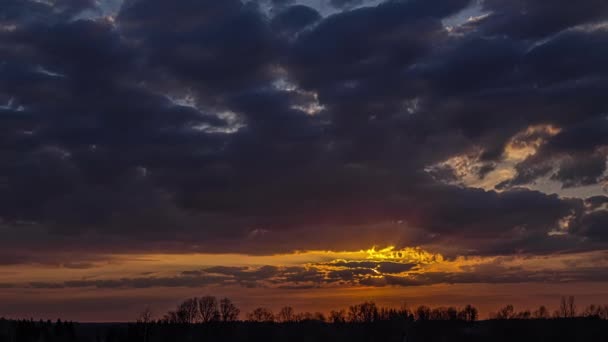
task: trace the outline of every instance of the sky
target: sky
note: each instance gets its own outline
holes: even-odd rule
[[[0,18],[0,316],[106,322],[132,320],[147,306],[159,317],[187,297],[204,295],[229,296],[245,313],[258,306],[326,312],[370,299],[382,305],[478,306],[483,317],[509,302],[517,309],[556,308],[561,295],[576,295],[578,306],[608,303],[608,63],[608,2],[601,0],[297,0],[2,0]]]

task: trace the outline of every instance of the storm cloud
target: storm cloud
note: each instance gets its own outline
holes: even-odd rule
[[[9,1],[0,12],[0,228],[6,236],[0,247],[12,253],[0,256],[0,264],[39,262],[67,249],[82,256],[97,252],[189,251],[264,254],[320,248],[369,248],[372,243],[430,246],[451,256],[533,254],[606,249],[606,206],[592,204],[604,201],[608,147],[608,67],[607,4],[598,0],[544,4],[534,1],[389,0],[371,5],[358,1],[330,1],[336,11],[333,15],[298,2],[126,0],[115,12],[109,12],[104,1],[23,1]],[[318,279],[318,274],[289,273],[270,268],[256,271],[216,270],[221,276],[237,276],[244,282],[271,277]],[[467,184],[455,164],[440,164],[457,157],[467,161],[484,187]],[[145,286],[149,280],[132,279],[95,286]],[[378,264],[386,274],[409,270],[407,265]],[[449,27],[445,20],[470,12],[476,14]],[[557,183],[556,194],[535,186],[541,182]],[[580,196],[562,196],[561,189],[580,189]],[[191,274],[184,279],[194,285],[207,280]],[[38,245],[40,255],[17,256]],[[177,280],[170,278],[153,282],[170,286]],[[505,177],[491,181],[502,170]]]

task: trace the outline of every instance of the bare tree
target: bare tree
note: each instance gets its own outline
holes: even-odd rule
[[[313,320],[321,322],[325,322],[327,319],[325,315],[321,312],[315,312],[313,316]]]
[[[447,309],[443,307],[436,307],[431,310],[430,317],[431,320],[448,320],[447,313]]]
[[[603,305],[599,310],[599,316],[601,319],[608,320],[608,305]]]
[[[447,316],[449,320],[457,320],[458,318],[458,310],[454,307],[448,307],[447,310]]]
[[[346,322],[346,311],[342,309],[337,311],[333,310],[330,313],[329,317],[329,321],[332,323],[342,323]]]
[[[153,314],[151,309],[149,308],[151,307],[146,307],[141,313],[140,312],[136,321],[137,323],[148,324],[153,322]]]
[[[532,317],[538,319],[546,319],[550,318],[549,310],[544,306],[541,305],[539,308],[532,313]]]
[[[514,318],[515,314],[514,308],[513,305],[509,304],[502,308],[496,313],[491,316],[496,319],[510,319]]]
[[[519,312],[515,314],[514,313],[514,318],[519,319],[528,319],[532,318],[532,314],[530,310],[524,310]]]
[[[559,313],[559,317],[564,318],[568,317],[568,313],[567,302],[566,297],[562,296],[560,302]]]
[[[429,320],[431,317],[431,310],[428,306],[422,305],[415,310],[415,319],[421,321]]]
[[[212,296],[205,296],[198,299],[198,313],[200,322],[205,323],[213,322],[219,320],[220,312],[219,314],[218,303],[216,297]]]
[[[576,306],[574,300],[574,296],[570,296],[567,298],[564,296],[562,296],[558,313],[558,317],[565,318],[571,318],[576,316]]]
[[[149,334],[150,326],[153,322],[153,315],[152,311],[150,307],[146,307],[139,315],[136,321],[137,323],[143,327],[143,334],[144,336],[142,341],[147,342],[149,338]]]
[[[238,320],[238,317],[240,313],[240,311],[232,302],[229,298],[223,298],[220,302],[220,317],[223,322],[230,322]]]
[[[468,304],[463,309],[458,312],[458,319],[471,322],[477,320],[478,318],[478,310],[474,307],[472,305]]]
[[[378,320],[379,314],[378,308],[374,302],[366,302],[349,307],[349,311],[348,315],[351,322],[362,323],[366,323],[373,322]]]
[[[379,312],[379,319],[382,320],[386,321],[397,320],[406,320],[410,317],[410,313],[406,306],[401,308],[402,309],[386,308],[381,308]]]
[[[597,306],[593,304],[591,304],[584,309],[582,315],[584,317],[589,317],[600,318],[601,316],[601,310],[602,310],[601,306]]]
[[[181,323],[179,320],[179,319],[178,315],[176,311],[169,311],[163,316],[162,321],[166,323],[175,324]]]
[[[430,319],[435,320],[454,320],[458,319],[458,311],[453,307],[439,307],[431,310]]]
[[[574,296],[569,296],[568,301],[568,309],[569,317],[576,317],[576,308]]]
[[[176,322],[177,323],[191,324],[196,323],[198,316],[198,300],[195,298],[187,299],[178,306],[175,312],[177,317]]]
[[[295,321],[295,316],[293,308],[290,306],[289,306],[282,307],[277,316],[277,320],[280,322],[291,322]]]
[[[294,320],[297,322],[310,321],[314,320],[314,316],[313,313],[309,312],[301,312],[296,314],[295,313]]]
[[[248,318],[250,321],[257,322],[270,322],[274,321],[274,315],[271,310],[266,308],[260,307],[259,307],[255,309],[255,310],[248,314]]]

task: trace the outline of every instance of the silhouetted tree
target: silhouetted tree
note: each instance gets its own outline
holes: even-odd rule
[[[240,309],[237,308],[232,302],[229,298],[223,298],[220,302],[220,317],[223,322],[230,322],[238,320],[238,317],[240,313]]]
[[[415,310],[415,319],[421,321],[425,321],[430,319],[431,317],[431,310],[428,306],[422,305]]]
[[[62,323],[61,319],[57,319],[56,323],[55,324],[54,332],[55,336],[60,337],[62,336],[64,331],[63,327],[63,323]]]
[[[385,308],[381,308],[379,312],[379,319],[385,321],[402,320],[408,320],[411,314],[407,308],[408,307],[402,307],[401,309]]]
[[[600,318],[601,306],[597,306],[593,304],[592,304],[588,306],[583,310],[582,315],[584,317],[595,318]]]
[[[150,327],[153,322],[153,315],[152,310],[148,307],[146,307],[139,315],[136,321],[142,328],[143,330],[143,342],[147,342],[149,338],[149,331]]]
[[[190,298],[183,302],[178,308],[178,313],[184,323],[192,324],[197,322],[198,316],[198,298]]]
[[[539,308],[532,313],[532,317],[538,319],[546,319],[550,318],[550,314],[548,309],[544,306],[542,304]]]
[[[271,310],[263,307],[259,307],[255,309],[255,310],[248,314],[248,320],[255,322],[270,322],[274,321],[274,315]]]
[[[294,320],[297,322],[310,321],[314,320],[314,316],[313,313],[309,312],[301,312],[294,315]]]
[[[447,310],[447,316],[449,320],[457,320],[458,318],[458,311],[456,308],[452,307],[448,307]]]
[[[496,313],[492,315],[491,314],[492,318],[499,319],[510,319],[514,318],[515,313],[513,305],[509,304],[502,308]]]
[[[574,296],[569,296],[567,305],[568,309],[569,317],[576,317],[577,311],[576,307],[575,302]]]
[[[280,322],[291,322],[295,321],[295,314],[293,308],[290,306],[286,306],[282,308],[281,308],[278,314],[277,315],[277,320]]]
[[[212,296],[205,296],[197,299],[198,309],[198,317],[201,323],[206,323],[220,320],[220,314],[216,297]]]
[[[147,324],[153,322],[153,314],[151,309],[149,308],[151,307],[146,307],[138,316],[136,322],[139,323]]]
[[[478,310],[474,307],[472,305],[468,304],[463,309],[458,312],[458,318],[461,320],[472,322],[472,321],[476,321],[478,318]]]
[[[197,322],[198,316],[198,302],[197,298],[191,298],[186,300],[179,305],[175,311],[170,311],[165,315],[164,320],[169,323],[178,324],[192,324]]]
[[[175,324],[182,323],[184,322],[180,322],[179,316],[177,312],[178,311],[168,311],[164,316],[161,321],[162,321],[166,323]]]
[[[354,305],[349,307],[349,314],[348,312],[349,321],[359,323],[369,323],[378,320],[378,308],[374,302],[365,302],[360,304]]]
[[[599,311],[599,316],[601,319],[608,320],[608,305],[603,305]]]
[[[582,314],[582,316],[587,317],[603,319],[608,319],[608,305],[603,305],[605,306],[591,304],[585,308]]]
[[[448,320],[447,315],[446,309],[442,307],[439,307],[431,309],[430,318],[432,320]]]
[[[564,318],[571,318],[576,316],[576,307],[574,299],[574,296],[569,296],[567,299],[564,295],[560,300],[559,314],[558,312],[559,317]]]
[[[515,314],[514,313],[514,318],[519,319],[530,319],[532,316],[532,314],[530,310],[524,310],[519,312]]]
[[[445,308],[447,307],[439,307],[431,310],[430,317],[431,320],[454,320],[458,319],[458,312],[455,308],[451,307]]]
[[[342,323],[346,322],[346,311],[342,309],[343,310],[332,310],[330,313],[329,318],[329,322],[334,323]]]
[[[321,312],[315,312],[313,316],[313,320],[321,322],[325,322],[327,319],[325,315]]]

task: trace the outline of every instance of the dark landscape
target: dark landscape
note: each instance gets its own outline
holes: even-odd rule
[[[0,319],[0,341],[14,342],[89,342],[112,342],[227,341],[385,341],[389,342],[448,341],[608,341],[608,305],[591,305],[578,312],[573,297],[563,297],[557,310],[550,314],[546,307],[542,306],[535,310],[516,311],[512,305],[507,305],[490,315],[490,319],[478,321],[478,310],[469,304],[463,308],[420,306],[412,310],[405,307],[398,309],[378,307],[373,301],[350,306],[347,310],[333,310],[327,315],[317,312],[296,313],[292,307],[285,306],[276,314],[264,307],[260,307],[245,315],[245,321],[239,318],[240,310],[226,297],[219,301],[212,296],[190,298],[181,303],[174,311],[170,311],[160,319],[154,320],[150,309],[145,309],[134,323],[81,323],[56,321],[14,320]]]
[[[201,342],[206,341],[315,342],[450,342],[457,341],[608,342],[608,0],[0,0],[0,342]]]
[[[77,341],[106,342],[141,342],[200,341],[307,341],[311,341],[412,342],[425,341],[429,342],[458,341],[466,342],[471,341],[571,342],[608,341],[608,321],[591,318],[523,320],[490,320],[474,322],[450,321],[434,321],[420,322],[395,320],[370,323],[352,323],[336,324],[316,322],[280,323],[266,323],[244,322],[200,324],[190,326],[154,323],[149,325],[119,323],[113,324],[73,323],[57,330],[56,324],[29,322],[0,321],[0,341],[42,341],[73,342]],[[147,339],[145,333],[146,329],[148,333]]]

